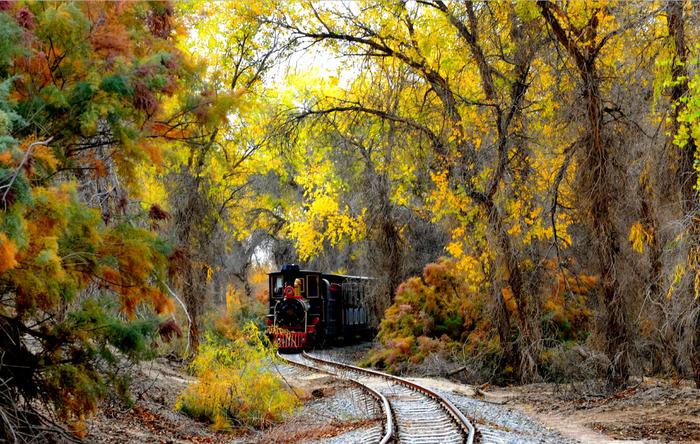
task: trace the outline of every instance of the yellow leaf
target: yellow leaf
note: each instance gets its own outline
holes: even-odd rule
[[[633,249],[639,253],[643,253],[645,248],[645,244],[649,244],[653,239],[653,235],[644,229],[644,228],[638,221],[632,225],[628,239],[631,244]]]

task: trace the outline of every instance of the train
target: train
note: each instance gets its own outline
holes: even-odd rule
[[[291,353],[322,347],[341,341],[346,343],[358,340],[366,340],[372,337],[373,333],[369,317],[369,303],[373,279],[368,277],[324,273],[311,270],[302,270],[297,264],[284,264],[279,271],[268,273],[269,281],[269,309],[266,318],[266,332],[271,342],[277,346],[280,352]]]

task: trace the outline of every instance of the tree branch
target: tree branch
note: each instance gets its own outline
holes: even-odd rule
[[[0,189],[5,189],[5,190],[1,198],[6,210],[7,206],[7,196],[10,191],[12,186],[16,180],[25,163],[26,163],[29,158],[34,147],[38,145],[47,145],[54,137],[50,137],[43,141],[38,141],[31,143],[25,152],[23,157],[19,165],[15,171],[13,175],[8,184],[0,186]]]

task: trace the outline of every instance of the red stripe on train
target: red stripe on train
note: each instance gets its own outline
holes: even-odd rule
[[[277,329],[279,330],[271,332],[272,334],[274,343],[277,344],[279,349],[300,349],[305,347],[306,343],[306,333],[304,332],[278,331],[282,329]]]

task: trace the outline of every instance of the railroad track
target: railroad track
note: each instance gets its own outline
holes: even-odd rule
[[[306,353],[294,355],[279,355],[290,363],[326,373],[351,381],[366,390],[381,406],[385,417],[383,435],[377,441],[383,444],[389,442],[412,443],[462,443],[473,444],[475,437],[475,429],[469,420],[449,401],[431,390],[409,381],[392,375],[320,358]]]

